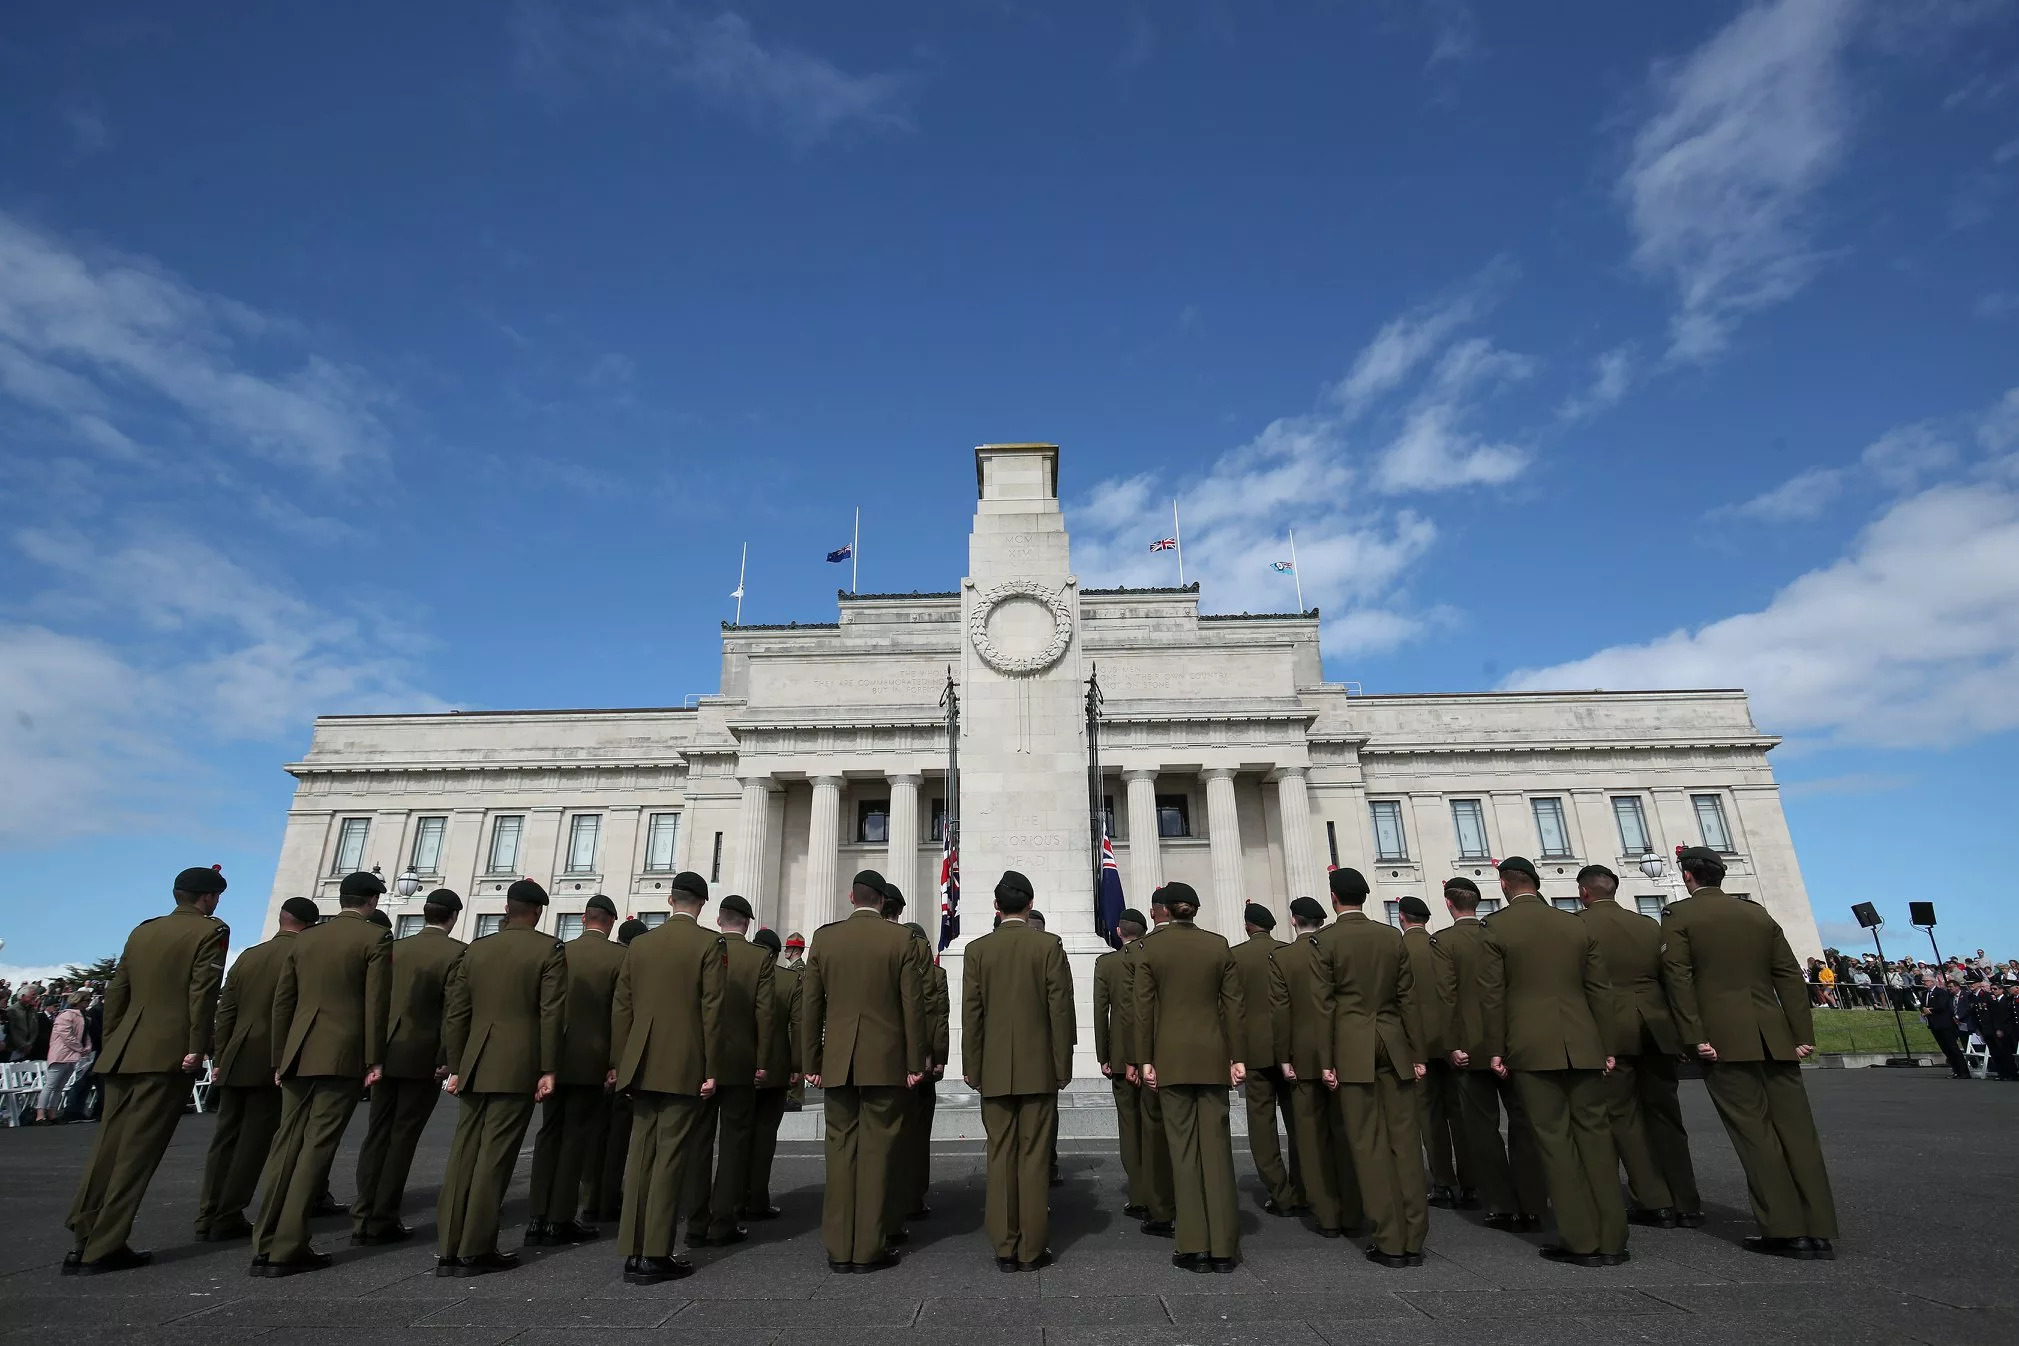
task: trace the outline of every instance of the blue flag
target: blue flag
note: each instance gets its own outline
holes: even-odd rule
[[[852,556],[852,544],[847,544],[839,548],[831,551],[826,556],[826,561],[830,563],[839,563],[849,560]]]
[[[1112,948],[1120,949],[1123,943],[1116,930],[1125,908],[1124,894],[1110,839],[1104,835],[1102,841],[1101,877],[1096,899],[1096,916],[1097,932]]]

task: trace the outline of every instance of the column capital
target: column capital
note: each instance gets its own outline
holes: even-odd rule
[[[810,776],[811,784],[816,788],[824,788],[839,791],[845,781],[841,775],[824,773]]]
[[[1279,783],[1285,780],[1301,780],[1306,778],[1308,773],[1308,767],[1303,765],[1285,765],[1274,768],[1266,778],[1273,783]]]
[[[738,777],[740,787],[746,791],[754,789],[770,792],[776,791],[780,788],[777,782],[769,775],[747,775]]]
[[[1209,782],[1220,779],[1231,780],[1238,774],[1237,768],[1221,766],[1202,768],[1199,774],[1201,779]]]
[[[923,783],[923,774],[916,772],[902,772],[900,773],[888,773],[885,777],[886,783],[894,787],[903,786],[915,789],[919,788]]]
[[[1140,781],[1153,783],[1159,772],[1157,768],[1151,767],[1129,767],[1123,769],[1121,773],[1126,783],[1134,783]]]

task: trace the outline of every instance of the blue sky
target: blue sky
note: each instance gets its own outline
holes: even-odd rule
[[[1288,608],[1291,586],[1266,568],[1295,527],[1306,601],[1324,608],[1328,675],[1378,692],[1540,686],[1746,685],[1766,729],[1825,936],[1858,900],[1878,901],[1905,948],[1908,897],[1938,901],[1946,944],[2019,955],[2019,917],[1985,872],[2013,831],[2019,623],[2019,5],[1816,0],[1657,6],[1430,3],[830,5],[521,0],[518,4],[267,6],[190,15],[153,6],[16,4],[0,30],[0,840],[0,963],[27,967],[109,952],[185,863],[225,865],[228,920],[256,926],[311,716],[351,710],[669,704],[712,689],[740,544],[751,543],[747,620],[830,619],[851,506],[864,505],[863,589],[948,588],[962,571],[977,441],[1060,441],[1079,571],[1092,582],[1170,581],[1169,561],[1145,550],[1184,497],[1187,564],[1209,610]]]

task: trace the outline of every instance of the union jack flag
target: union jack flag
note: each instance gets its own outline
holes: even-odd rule
[[[954,845],[951,826],[944,828],[943,839],[943,859],[940,873],[941,909],[941,921],[938,950],[943,952],[960,934],[958,906],[959,900],[959,875],[957,851]]]
[[[1152,552],[1175,550],[1178,544],[1175,536],[1153,540],[1149,548]]]

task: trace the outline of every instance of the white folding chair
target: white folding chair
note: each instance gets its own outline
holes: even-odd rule
[[[214,1080],[214,1067],[207,1061],[203,1070],[192,1085],[192,1098],[196,1112],[201,1113],[206,1110],[206,1105]]]

